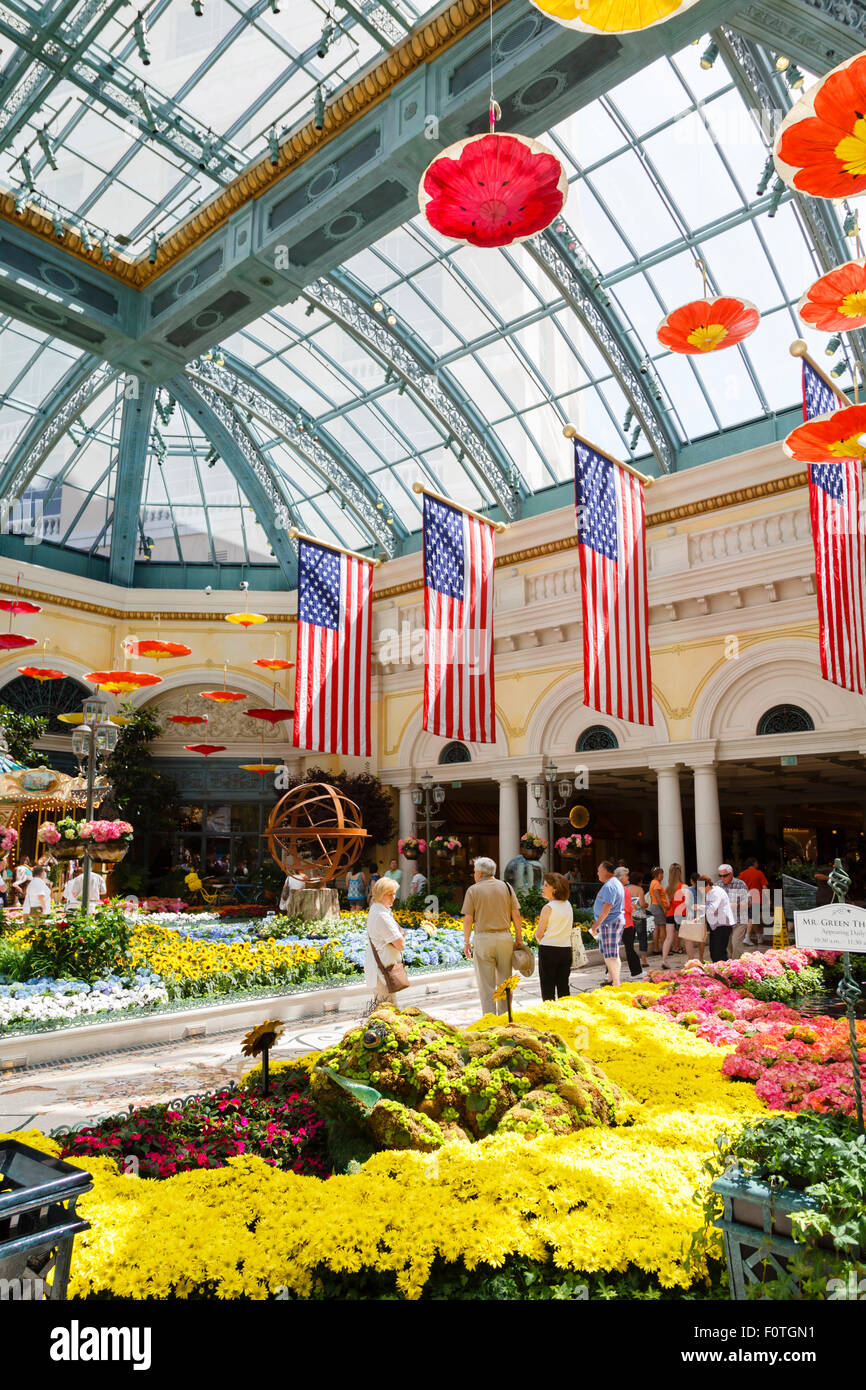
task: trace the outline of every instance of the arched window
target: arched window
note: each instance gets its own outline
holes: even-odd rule
[[[35,716],[42,716],[48,719],[47,734],[69,734],[69,726],[58,721],[58,715],[80,711],[84,700],[93,693],[90,689],[71,677],[48,681],[38,681],[25,676],[19,676],[0,687],[0,705],[5,705],[19,713]]]
[[[455,741],[446,745],[441,752],[438,761],[440,765],[447,765],[470,762],[471,758],[470,752],[462,742]]]
[[[615,749],[619,747],[617,738],[613,731],[602,725],[592,725],[583,731],[576,742],[576,752],[596,751]]]
[[[781,704],[771,708],[763,714],[758,723],[756,734],[761,735],[785,734],[813,731],[815,726],[811,716],[800,707],[790,704]]]

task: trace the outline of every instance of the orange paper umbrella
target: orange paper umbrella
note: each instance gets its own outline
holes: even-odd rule
[[[563,26],[588,32],[625,33],[642,30],[660,23],[689,9],[697,0],[532,0],[533,4],[547,16]]]
[[[799,302],[798,310],[802,319],[819,330],[832,333],[854,330],[866,326],[866,260],[846,262],[827,273],[811,285]]]
[[[282,659],[274,658],[269,659],[256,659],[253,664],[271,671],[280,671],[289,669],[295,664]]]
[[[43,667],[25,667],[23,668],[18,668],[19,673],[25,676],[36,680],[40,682],[58,679],[65,677],[67,673],[61,670]]]
[[[161,682],[162,678],[151,674],[120,670],[95,672],[85,675],[84,679],[111,693],[130,693],[142,688],[151,686]]]
[[[0,600],[0,611],[8,612],[12,614],[33,614],[41,611],[41,606],[30,602],[19,599],[12,600]]]
[[[203,743],[194,745],[184,745],[186,751],[191,751],[206,757],[218,751],[225,751],[226,745],[207,744]]]
[[[801,192],[824,198],[835,199],[858,195],[866,191],[866,54],[861,53],[833,70],[819,81],[794,105],[781,124],[774,148],[774,161],[777,173],[785,184]]]
[[[146,639],[142,640],[128,640],[124,645],[126,650],[131,656],[143,658],[150,657],[156,660],[185,656],[191,654],[191,649],[184,644],[168,642],[158,639]]]
[[[220,690],[200,692],[201,697],[215,702],[219,704],[228,704],[249,698],[247,694],[240,692],[230,691],[226,689],[218,689]]]
[[[246,628],[268,622],[265,615],[245,611],[243,612],[225,615],[226,621]]]
[[[184,714],[181,715],[167,716],[165,721],[184,725],[207,724],[208,720],[207,716]]]
[[[267,707],[249,709],[244,712],[247,716],[259,719],[268,722],[273,726],[282,721],[293,717],[295,710]]]
[[[783,445],[786,454],[799,461],[809,463],[829,463],[866,457],[866,447],[860,440],[866,432],[866,405],[855,405],[840,409],[828,415],[817,416],[794,429],[786,438]]]
[[[277,770],[280,764],[257,763],[251,764],[238,765],[244,770],[248,770],[262,776]]]
[[[36,644],[38,639],[11,632],[0,635],[0,651],[7,650],[14,650]]]
[[[675,309],[664,318],[657,331],[658,340],[673,351],[681,354],[698,355],[730,347],[739,343],[757,328],[760,316],[754,305],[742,298],[725,296],[712,299],[702,299],[690,302]]]

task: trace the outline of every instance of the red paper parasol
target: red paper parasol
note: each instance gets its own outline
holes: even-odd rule
[[[21,668],[17,668],[20,674],[40,682],[64,678],[67,673],[58,669],[42,667],[25,667]]]
[[[275,772],[281,764],[275,764],[259,763],[257,764],[247,764],[239,765],[242,769],[257,773],[259,776],[263,776],[270,772]]]
[[[184,656],[191,654],[191,649],[184,644],[168,642],[158,639],[146,639],[140,640],[128,639],[124,644],[125,650],[132,656],[142,658],[148,657],[159,660]]]
[[[866,56],[862,52],[828,73],[798,101],[783,120],[775,143],[774,160],[776,171],[785,184],[801,192],[824,198],[835,199],[858,195],[866,191]]]
[[[215,702],[219,704],[228,704],[249,698],[246,693],[231,691],[222,688],[222,690],[208,691],[200,692],[201,697]]]
[[[194,745],[184,745],[186,751],[191,751],[206,757],[218,751],[225,751],[226,745],[206,744],[203,743]]]
[[[93,672],[85,675],[84,679],[111,693],[130,693],[142,688],[151,686],[161,682],[162,678],[151,674],[120,670],[113,671]]]
[[[225,615],[226,621],[245,628],[265,623],[268,621],[265,615],[245,611]]]
[[[13,600],[0,600],[0,611],[8,612],[12,614],[33,614],[41,611],[41,606],[21,599],[15,599]]]
[[[866,260],[846,262],[834,268],[812,284],[800,300],[798,310],[802,319],[819,330],[832,333],[855,330],[866,326]]]
[[[489,133],[464,139],[446,148],[426,168],[419,185],[419,207],[431,226],[443,235],[480,247],[500,247],[524,240],[548,226],[562,210],[569,190],[566,172],[560,160],[539,142],[520,135],[497,133],[492,129]]]
[[[294,663],[281,659],[276,658],[266,659],[256,659],[253,664],[264,668],[271,671],[280,671],[290,669]]]
[[[244,712],[247,716],[262,720],[274,725],[284,720],[292,718],[295,710],[267,707],[249,709]]]
[[[0,634],[0,651],[5,650],[14,650],[36,644],[38,639],[11,632],[4,634]]]
[[[734,346],[751,334],[757,327],[760,320],[759,312],[750,302],[735,296],[723,296],[712,299],[705,298],[690,302],[671,311],[662,321],[657,331],[658,340],[677,354],[700,355]]]
[[[866,447],[861,442],[861,438],[866,432],[866,405],[855,405],[840,409],[828,415],[815,417],[794,429],[784,441],[783,446],[786,454],[799,461],[809,463],[833,463],[866,457]]]
[[[184,725],[208,724],[208,716],[184,714],[181,715],[167,716],[165,721]]]

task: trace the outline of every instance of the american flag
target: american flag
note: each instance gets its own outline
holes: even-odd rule
[[[437,735],[483,743],[495,743],[493,651],[493,597],[494,535],[492,526],[451,505],[425,494],[423,532],[425,587],[425,677],[423,728]]]
[[[594,710],[632,722],[651,726],[653,722],[646,564],[644,488],[640,480],[581,440],[575,439],[575,489],[581,574],[584,646],[584,702]]]
[[[858,693],[866,694],[866,584],[864,580],[866,553],[862,531],[864,517],[861,512],[862,464],[859,459],[810,464],[809,469],[809,501],[815,557],[821,667],[824,679]],[[836,395],[805,360],[803,364],[804,419],[831,413],[838,403]]]
[[[372,563],[303,539],[299,541],[299,600],[293,745],[315,751],[365,757],[370,755],[371,637]]]

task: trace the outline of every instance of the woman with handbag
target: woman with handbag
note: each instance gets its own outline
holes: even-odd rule
[[[685,946],[686,957],[690,960],[697,958],[700,962],[704,963],[707,940],[706,909],[706,893],[708,888],[712,886],[712,881],[700,873],[693,873],[690,879],[692,887],[688,897],[686,917],[680,922],[679,935]]]
[[[365,985],[373,991],[373,1008],[384,1002],[394,1003],[394,994],[407,987],[409,982],[401,954],[405,944],[403,933],[393,915],[392,908],[399,886],[393,878],[381,877],[373,885],[372,899],[367,918],[367,944],[365,956]]]

